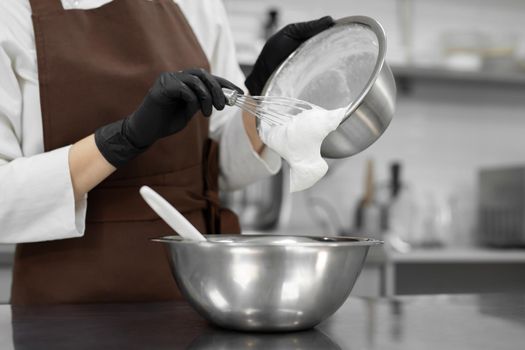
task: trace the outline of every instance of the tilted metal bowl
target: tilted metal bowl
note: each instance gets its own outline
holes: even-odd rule
[[[321,155],[328,158],[342,158],[351,156],[364,150],[379,138],[387,128],[394,114],[396,90],[395,81],[389,67],[385,61],[386,47],[386,39],[384,30],[378,22],[371,18],[363,16],[352,16],[337,20],[334,26],[309,39],[290,55],[273,74],[268,81],[262,94],[266,96],[284,96],[297,98],[313,103],[326,109],[334,109],[346,107],[346,117],[337,129],[328,135],[321,147]],[[260,121],[259,128],[267,127]]]
[[[170,236],[155,240],[165,243],[169,251],[172,271],[179,288],[193,307],[204,317],[213,323],[225,328],[248,331],[289,331],[311,328],[330,316],[341,306],[348,296],[361,270],[370,246],[380,244],[377,240],[363,238],[263,235],[208,235],[205,243],[185,240],[178,236]]]

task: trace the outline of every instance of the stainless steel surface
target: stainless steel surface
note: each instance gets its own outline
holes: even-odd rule
[[[264,121],[270,125],[282,125],[286,123],[295,116],[305,111],[314,109],[319,107],[305,101],[299,100],[294,98],[277,96],[252,96],[240,94],[236,91],[225,88],[222,88],[226,99],[226,103],[231,106],[236,106],[243,110]]]
[[[363,299],[350,297],[334,315],[314,329],[304,332],[282,333],[239,333],[212,327],[204,320],[184,301],[137,303],[18,306],[0,305],[0,318],[2,322],[0,329],[0,348],[24,350],[41,349],[143,349],[166,350],[208,349],[249,350],[277,350],[281,349],[298,350],[316,349],[320,350],[355,349],[380,350],[441,350],[445,349],[476,350],[511,350],[522,349],[525,342],[525,294],[507,294],[411,296],[392,299]]]
[[[311,328],[330,316],[341,306],[348,296],[361,270],[370,246],[381,244],[380,241],[362,238],[255,235],[207,235],[207,242],[194,242],[171,236],[157,240],[166,244],[169,249],[173,273],[179,287],[188,300],[203,317],[222,327],[247,331],[289,331]]]
[[[386,39],[384,31],[380,24],[371,18],[362,16],[353,16],[337,20],[335,26],[315,36],[304,43],[283,62],[268,81],[262,95],[287,96],[307,101],[326,109],[341,108],[347,106],[346,118],[336,130],[327,136],[320,151],[325,158],[342,158],[351,156],[365,149],[378,139],[389,125],[395,110],[396,85],[391,70],[385,61]]]
[[[213,329],[205,332],[192,342],[187,350],[240,350],[244,349],[259,350],[341,350],[341,347],[321,331],[314,329],[302,332],[280,333],[262,333],[253,334]]]

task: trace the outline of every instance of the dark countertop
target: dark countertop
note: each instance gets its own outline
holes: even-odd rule
[[[336,314],[313,330],[304,332],[273,334],[252,334],[231,332],[211,327],[183,302],[123,304],[101,304],[25,307],[5,305],[0,305],[0,349],[171,349],[263,349],[267,350],[288,349],[298,350],[305,349],[405,349],[476,349],[522,349],[525,345],[525,294],[487,294],[483,295],[448,295],[403,297],[392,299],[366,299],[350,298]]]

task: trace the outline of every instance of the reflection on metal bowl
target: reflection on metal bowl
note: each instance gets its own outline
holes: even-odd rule
[[[215,329],[211,329],[195,339],[188,348],[188,350],[267,350],[341,350],[341,347],[334,342],[326,335],[320,331],[315,329],[303,332],[283,333],[241,333]]]
[[[206,242],[187,241],[177,236],[171,236],[156,240],[166,244],[169,251],[173,274],[179,287],[192,306],[205,318],[221,327],[247,331],[287,331],[307,329],[316,325],[331,315],[341,306],[348,296],[361,270],[370,246],[380,244],[381,241],[363,238],[256,235],[208,235]]]

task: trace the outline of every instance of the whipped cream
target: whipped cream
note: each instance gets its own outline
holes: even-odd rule
[[[320,107],[310,109],[295,115],[287,124],[276,126],[270,125],[262,122],[260,130],[260,135],[263,142],[287,161],[290,166],[290,192],[301,191],[311,187],[325,175],[328,169],[328,165],[325,160],[321,157],[321,145],[326,136],[331,132],[337,128],[345,116],[346,107],[333,110],[326,110]]]

